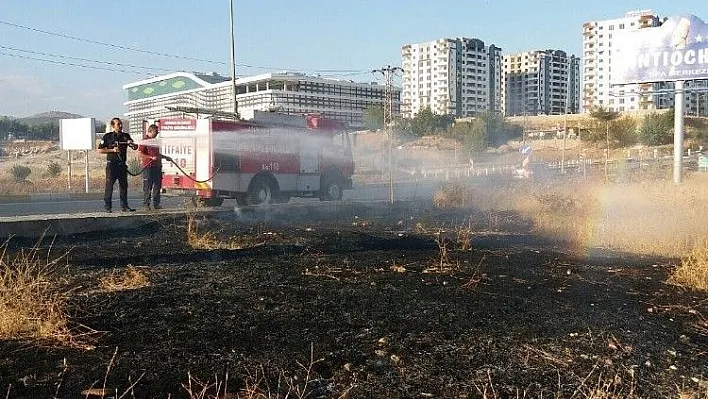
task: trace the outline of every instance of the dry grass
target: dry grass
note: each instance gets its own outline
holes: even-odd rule
[[[186,234],[187,242],[192,248],[210,250],[228,248],[227,243],[220,239],[218,234],[216,232],[202,229],[201,220],[197,218],[196,214],[187,214],[187,223]]]
[[[68,293],[58,288],[57,277],[60,269],[59,265],[65,256],[51,258],[48,249],[45,257],[44,252],[37,244],[34,248],[24,249],[13,255],[9,254],[7,241],[2,247],[2,258],[0,258],[0,338],[7,339],[48,339],[66,341],[71,339],[66,310]]]
[[[597,182],[582,183],[564,182],[559,184],[533,187],[523,186],[516,192],[506,190],[497,203],[503,203],[533,221],[535,231],[550,238],[575,244],[582,250],[592,247],[600,247],[646,255],[681,257],[702,244],[700,238],[708,236],[708,225],[704,221],[704,216],[708,211],[708,179],[702,178],[689,179],[680,185],[664,181],[657,181],[621,184],[605,184]]]
[[[482,196],[460,186],[459,182],[442,186],[435,195],[435,205],[443,208],[462,207],[471,205],[487,211],[512,211],[533,223],[533,233],[573,246],[579,253],[594,248],[602,248],[642,255],[662,256],[683,259],[683,263],[671,280],[676,284],[703,290],[708,289],[708,225],[705,221],[705,216],[708,212],[708,175],[696,173],[686,177],[683,183],[677,185],[670,181],[658,180],[615,184],[593,181],[561,181],[554,183],[536,184],[532,182],[516,182],[511,185],[475,190]]]
[[[99,286],[101,290],[110,292],[139,289],[150,286],[150,282],[146,273],[138,267],[129,264],[124,271],[113,270],[108,276],[105,276],[100,279]]]
[[[433,202],[435,206],[442,209],[446,209],[458,207],[468,207],[475,203],[475,190],[462,182],[453,182],[448,184],[444,184],[439,187],[434,194],[433,198]]]
[[[189,399],[217,399],[236,398],[236,396],[227,392],[229,377],[228,373],[226,373],[224,378],[220,380],[218,375],[216,376],[214,382],[209,381],[203,382],[193,376],[188,372],[187,376],[189,380],[181,385],[186,392]]]
[[[670,283],[680,286],[685,287],[708,291],[708,240],[704,240],[701,244],[696,246],[688,255],[683,258],[681,264],[669,279]]]
[[[247,248],[251,248],[264,245],[266,241],[274,241],[279,239],[279,235],[275,232],[267,230],[267,226],[261,225],[257,226],[250,234],[241,234],[225,236],[221,230],[214,229],[207,218],[200,218],[195,211],[187,214],[187,219],[186,236],[187,242],[193,249],[208,250],[235,250]]]
[[[637,394],[638,383],[635,378],[635,373],[633,369],[623,368],[616,370],[605,370],[598,362],[586,376],[573,375],[578,382],[574,384],[575,390],[570,396],[562,395],[560,385],[557,393],[547,397],[575,399],[641,399],[646,397]],[[515,398],[544,398],[544,394],[530,393],[528,389],[517,389],[513,396],[506,392],[502,393],[499,388],[495,386],[491,372],[486,369],[486,373],[482,374],[473,381],[473,386],[482,399]],[[670,396],[680,399],[708,399],[708,389],[703,388],[691,389],[682,388],[677,386],[676,396]],[[561,384],[559,373],[559,385]]]

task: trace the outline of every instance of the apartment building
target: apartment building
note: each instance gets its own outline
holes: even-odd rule
[[[481,39],[467,38],[445,38],[418,44],[406,44],[402,48],[403,85],[401,95],[401,111],[404,117],[412,117],[425,108],[430,108],[434,113],[453,115],[457,117],[470,117],[486,111],[501,111],[501,49],[492,44],[486,45]]]
[[[516,53],[503,56],[502,77],[502,109],[505,115],[509,116],[524,115],[578,113],[580,106],[580,91],[579,58],[560,50],[544,50]]]
[[[650,10],[641,10],[626,13],[624,17],[610,20],[587,22],[583,24],[583,50],[582,57],[583,79],[583,93],[582,110],[589,113],[593,108],[601,107],[615,111],[627,111],[657,109],[654,94],[655,84],[631,84],[613,87],[610,66],[610,58],[612,54],[613,36],[622,31],[633,30],[661,26],[661,19]]]
[[[274,111],[287,114],[300,114],[317,113],[329,118],[339,120],[352,127],[362,127],[364,110],[370,106],[382,106],[386,98],[385,86],[375,83],[363,83],[346,80],[329,79],[292,72],[282,72],[237,78],[236,83],[238,109],[242,118],[251,119],[255,111]],[[129,99],[124,104],[127,108],[125,115],[129,121],[130,131],[140,131],[143,120],[147,120],[180,115],[179,111],[171,110],[167,107],[187,107],[228,112],[233,111],[233,85],[230,78],[213,73],[207,74],[176,72],[123,85]],[[393,112],[397,115],[400,111],[400,88],[393,86]]]
[[[613,44],[613,35],[623,31],[659,27],[666,19],[654,14],[651,10],[641,10],[626,13],[622,18],[600,21],[586,22],[583,26],[583,52],[582,59],[583,81],[582,86],[583,90],[582,111],[589,112],[596,107],[602,107],[615,111],[628,111],[666,109],[674,106],[673,82],[665,82],[618,85],[612,85],[612,76],[610,68],[610,60]],[[708,80],[692,80],[686,82],[685,113],[693,115],[708,116]]]

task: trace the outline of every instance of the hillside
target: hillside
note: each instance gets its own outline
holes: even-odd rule
[[[54,125],[58,125],[60,119],[82,118],[84,116],[80,115],[61,111],[50,111],[26,117],[16,118],[16,120],[22,123],[29,125],[37,125],[50,123]]]

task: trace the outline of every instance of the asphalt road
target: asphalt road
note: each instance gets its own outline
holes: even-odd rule
[[[4,203],[0,204],[0,217],[35,215],[73,214],[103,212],[103,201],[99,199],[66,199],[64,200],[35,200],[31,202],[24,202]],[[403,182],[394,184],[394,199],[399,200],[410,200],[426,198],[431,198],[437,183],[430,181],[419,182]],[[385,201],[389,199],[389,184],[368,184],[358,186],[353,190],[345,191],[343,201]],[[164,196],[162,202],[165,209],[178,209],[185,207],[185,198]],[[140,196],[133,195],[129,197],[130,207],[139,207],[142,201]],[[293,198],[290,202],[318,201],[317,199],[307,198]],[[235,207],[235,200],[226,200],[221,207]],[[117,193],[114,193],[114,211],[120,209],[117,198]]]

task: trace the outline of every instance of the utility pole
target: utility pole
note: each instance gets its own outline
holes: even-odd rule
[[[567,122],[568,118],[569,107],[570,95],[570,63],[568,63],[569,67],[567,72],[566,89],[566,94],[564,115],[563,138],[561,162],[561,173],[564,174],[565,172],[565,160],[566,140],[568,132]]]
[[[230,37],[231,49],[231,74],[233,97],[233,111],[235,119],[241,119],[238,111],[237,92],[236,78],[235,59],[235,50],[234,27],[233,2],[233,0],[230,0],[230,27],[231,33]]]
[[[526,143],[526,128],[527,130],[526,123],[526,117],[527,117],[526,113],[525,104],[524,106],[522,124],[522,145],[525,145]]]
[[[523,120],[522,141],[522,145],[526,145],[527,115],[527,98],[526,91],[525,89],[522,93],[522,112],[523,117],[522,122]],[[526,84],[524,80],[524,88]]]
[[[393,159],[395,134],[393,123],[393,105],[394,101],[393,96],[393,76],[398,72],[403,72],[403,69],[399,67],[392,67],[390,64],[385,67],[380,69],[376,69],[371,72],[375,74],[379,73],[383,75],[385,82],[383,117],[383,121],[389,138],[389,144],[388,148],[389,156],[389,202],[392,204],[394,200],[393,181],[394,165]]]

